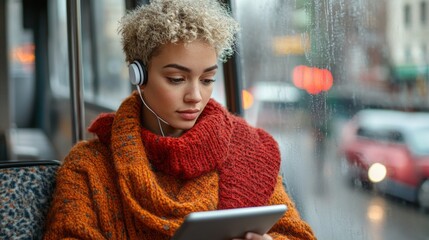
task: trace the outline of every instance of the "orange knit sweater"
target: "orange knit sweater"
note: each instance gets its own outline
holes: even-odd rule
[[[197,130],[187,132],[184,138],[188,138],[186,142],[174,142],[179,139],[168,139],[158,138],[146,131],[141,132],[140,121],[141,104],[135,94],[123,103],[114,116],[110,115],[100,118],[91,130],[97,132],[99,139],[80,142],[74,147],[66,158],[57,175],[57,184],[51,209],[47,218],[45,239],[169,239],[181,224],[185,216],[191,212],[257,205],[274,204],[287,204],[289,209],[283,218],[271,229],[270,234],[275,239],[315,239],[310,227],[302,221],[293,203],[284,191],[281,178],[277,176],[279,162],[273,161],[271,157],[260,156],[261,152],[250,150],[253,154],[244,158],[237,151],[242,148],[215,146],[211,149],[220,149],[220,151],[190,147],[190,152],[186,152],[187,142],[200,134]],[[213,122],[211,116],[224,116],[226,125],[221,129],[230,129],[233,133],[244,127],[232,127],[244,123],[238,118],[227,113],[212,100],[194,129],[203,128],[203,132],[207,130],[204,124],[210,122],[209,127]],[[240,173],[241,169],[259,170],[247,178],[233,177],[234,170]],[[170,155],[164,153],[168,149],[159,149],[155,146],[171,146],[172,143],[178,143],[181,154],[172,151]],[[264,143],[271,143],[270,138],[261,130],[257,130],[262,139],[258,146],[264,148]],[[219,128],[219,135],[226,135],[217,141],[220,145],[228,134],[222,134]],[[204,159],[198,154],[201,150],[207,155]],[[227,145],[240,144],[230,140]],[[262,191],[255,191],[255,184]],[[215,159],[223,159],[211,161],[210,155]],[[250,159],[242,164],[242,159]],[[194,170],[186,166],[196,166]],[[279,158],[275,153],[272,158]],[[275,148],[269,151],[279,151]],[[260,140],[252,139],[255,143]]]

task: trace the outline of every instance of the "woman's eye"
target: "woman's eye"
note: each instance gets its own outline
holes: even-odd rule
[[[174,84],[178,84],[186,80],[183,78],[167,78],[169,82]]]
[[[201,80],[204,85],[209,85],[215,82],[217,80],[213,79],[204,79],[202,80]]]

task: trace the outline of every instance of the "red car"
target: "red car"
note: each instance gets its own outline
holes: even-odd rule
[[[342,165],[347,177],[353,180],[369,184],[386,193],[409,201],[418,203],[422,208],[429,209],[429,113],[415,113],[387,110],[379,110],[367,109],[359,112],[347,123],[343,129],[340,149]]]

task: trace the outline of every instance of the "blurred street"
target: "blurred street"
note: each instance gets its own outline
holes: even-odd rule
[[[279,143],[282,155],[282,173],[285,179],[289,194],[293,197],[302,216],[312,227],[319,239],[324,240],[346,239],[353,240],[369,239],[374,240],[401,240],[405,239],[422,240],[429,240],[429,213],[424,213],[415,205],[359,187],[348,184],[342,175],[337,149],[338,143],[334,136],[327,139],[325,144],[324,159],[315,157],[313,137],[308,129],[284,127],[284,131],[270,131]],[[334,128],[340,129],[339,125]]]

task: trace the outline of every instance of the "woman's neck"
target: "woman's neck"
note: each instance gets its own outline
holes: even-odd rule
[[[184,132],[185,131],[181,129],[177,129],[167,124],[162,121],[158,120],[158,118],[144,106],[143,105],[141,117],[142,126],[150,131],[155,134],[163,136],[177,137],[181,136]]]

